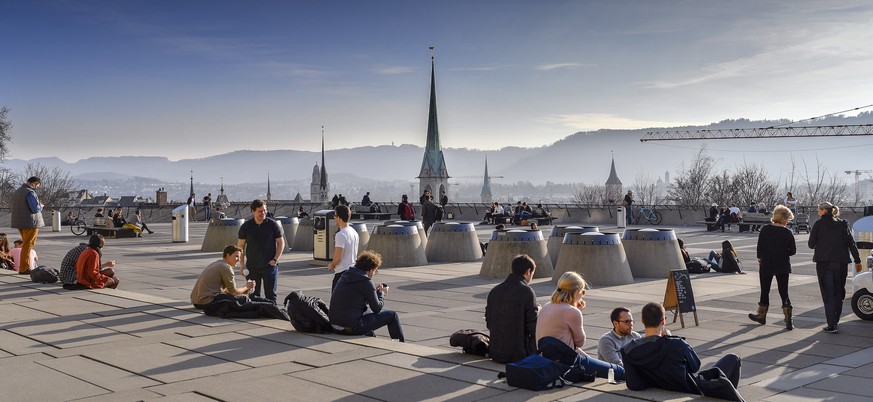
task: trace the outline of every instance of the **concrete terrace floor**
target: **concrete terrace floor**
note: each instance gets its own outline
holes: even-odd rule
[[[384,329],[374,338],[295,333],[290,323],[277,320],[223,320],[205,316],[188,305],[190,287],[202,269],[221,254],[199,251],[208,224],[194,221],[190,228],[190,243],[172,243],[169,223],[150,224],[158,233],[139,239],[108,239],[104,257],[119,261],[120,290],[66,291],[58,285],[37,284],[8,270],[0,273],[0,382],[3,401],[128,400],[202,401],[211,400],[501,400],[683,400],[704,398],[653,389],[637,392],[601,380],[538,393],[510,387],[496,377],[504,366],[463,354],[448,345],[449,334],[461,328],[485,328],[483,316],[488,291],[503,279],[479,278],[480,262],[439,264],[406,268],[381,268],[377,280],[392,284],[385,306],[400,312],[408,343],[390,342]],[[693,255],[704,256],[726,239],[733,241],[749,275],[693,274],[693,288],[698,308],[699,326],[694,326],[692,315],[686,315],[686,328],[671,324],[673,333],[687,338],[708,366],[724,353],[733,352],[744,358],[740,391],[748,401],[797,401],[814,400],[873,401],[869,380],[873,378],[873,323],[856,319],[846,301],[839,335],[823,334],[824,318],[806,234],[797,235],[799,254],[794,258],[790,292],[795,309],[795,331],[785,331],[778,309],[772,309],[763,327],[745,317],[757,306],[758,280],[754,258],[756,234],[708,233],[699,227],[675,228]],[[632,285],[593,288],[588,294],[585,312],[586,350],[596,355],[597,338],[611,327],[608,316],[613,307],[624,304],[637,316],[644,303],[663,300],[667,280],[638,280]],[[286,252],[280,265],[279,298],[295,289],[328,300],[331,277],[323,267],[311,265],[312,252]],[[73,236],[65,226],[61,232],[41,231],[37,248],[42,264],[57,268],[63,255],[84,237]],[[545,304],[554,287],[547,278],[531,284]],[[479,236],[488,239],[492,226],[479,226]],[[770,300],[778,306],[775,284]],[[8,229],[11,238],[18,238],[15,229]]]

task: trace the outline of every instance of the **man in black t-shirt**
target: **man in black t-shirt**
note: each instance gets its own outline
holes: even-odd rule
[[[244,250],[240,263],[241,274],[249,280],[255,281],[255,288],[251,295],[259,296],[263,284],[265,298],[275,303],[277,299],[276,295],[278,274],[278,262],[284,250],[285,246],[282,226],[276,221],[267,217],[267,209],[266,204],[263,200],[257,199],[250,204],[253,218],[243,223],[238,232],[238,242],[237,246]]]

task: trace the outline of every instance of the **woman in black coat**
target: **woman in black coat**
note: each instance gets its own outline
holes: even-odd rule
[[[839,214],[839,208],[828,202],[824,202],[819,205],[818,213],[820,218],[813,226],[810,232],[808,244],[814,251],[813,260],[816,264],[816,270],[827,322],[827,326],[823,330],[828,333],[838,333],[837,325],[842,312],[842,307],[845,296],[845,286],[850,258],[850,253],[856,265],[856,271],[860,269],[861,260],[847,221],[836,218]]]
[[[796,255],[796,246],[793,233],[787,227],[787,223],[792,220],[794,216],[790,209],[782,205],[777,205],[774,210],[771,219],[772,224],[764,226],[760,231],[757,244],[757,258],[759,265],[759,276],[761,291],[757,313],[748,315],[750,319],[764,325],[766,321],[766,316],[769,306],[769,295],[773,278],[777,279],[777,288],[781,299],[785,325],[787,330],[793,330],[792,307],[788,292],[788,282],[791,271],[790,256]]]

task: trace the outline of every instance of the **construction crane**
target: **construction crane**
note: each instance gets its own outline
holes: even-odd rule
[[[873,173],[873,170],[848,170],[844,172],[847,174],[855,174],[855,201],[856,203],[860,201],[860,186],[859,179],[860,175],[865,173],[868,174]]]
[[[657,141],[686,140],[735,139],[789,138],[804,137],[862,136],[873,135],[873,124],[865,124],[861,125],[802,126],[794,127],[776,127],[732,129],[710,129],[663,131],[651,131],[646,133],[640,142]]]

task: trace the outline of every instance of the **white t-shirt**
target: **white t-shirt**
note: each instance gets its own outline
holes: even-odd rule
[[[350,226],[346,226],[335,234],[335,247],[343,248],[340,263],[335,268],[335,273],[339,273],[343,272],[355,264],[355,261],[358,253],[359,237],[355,229]]]

